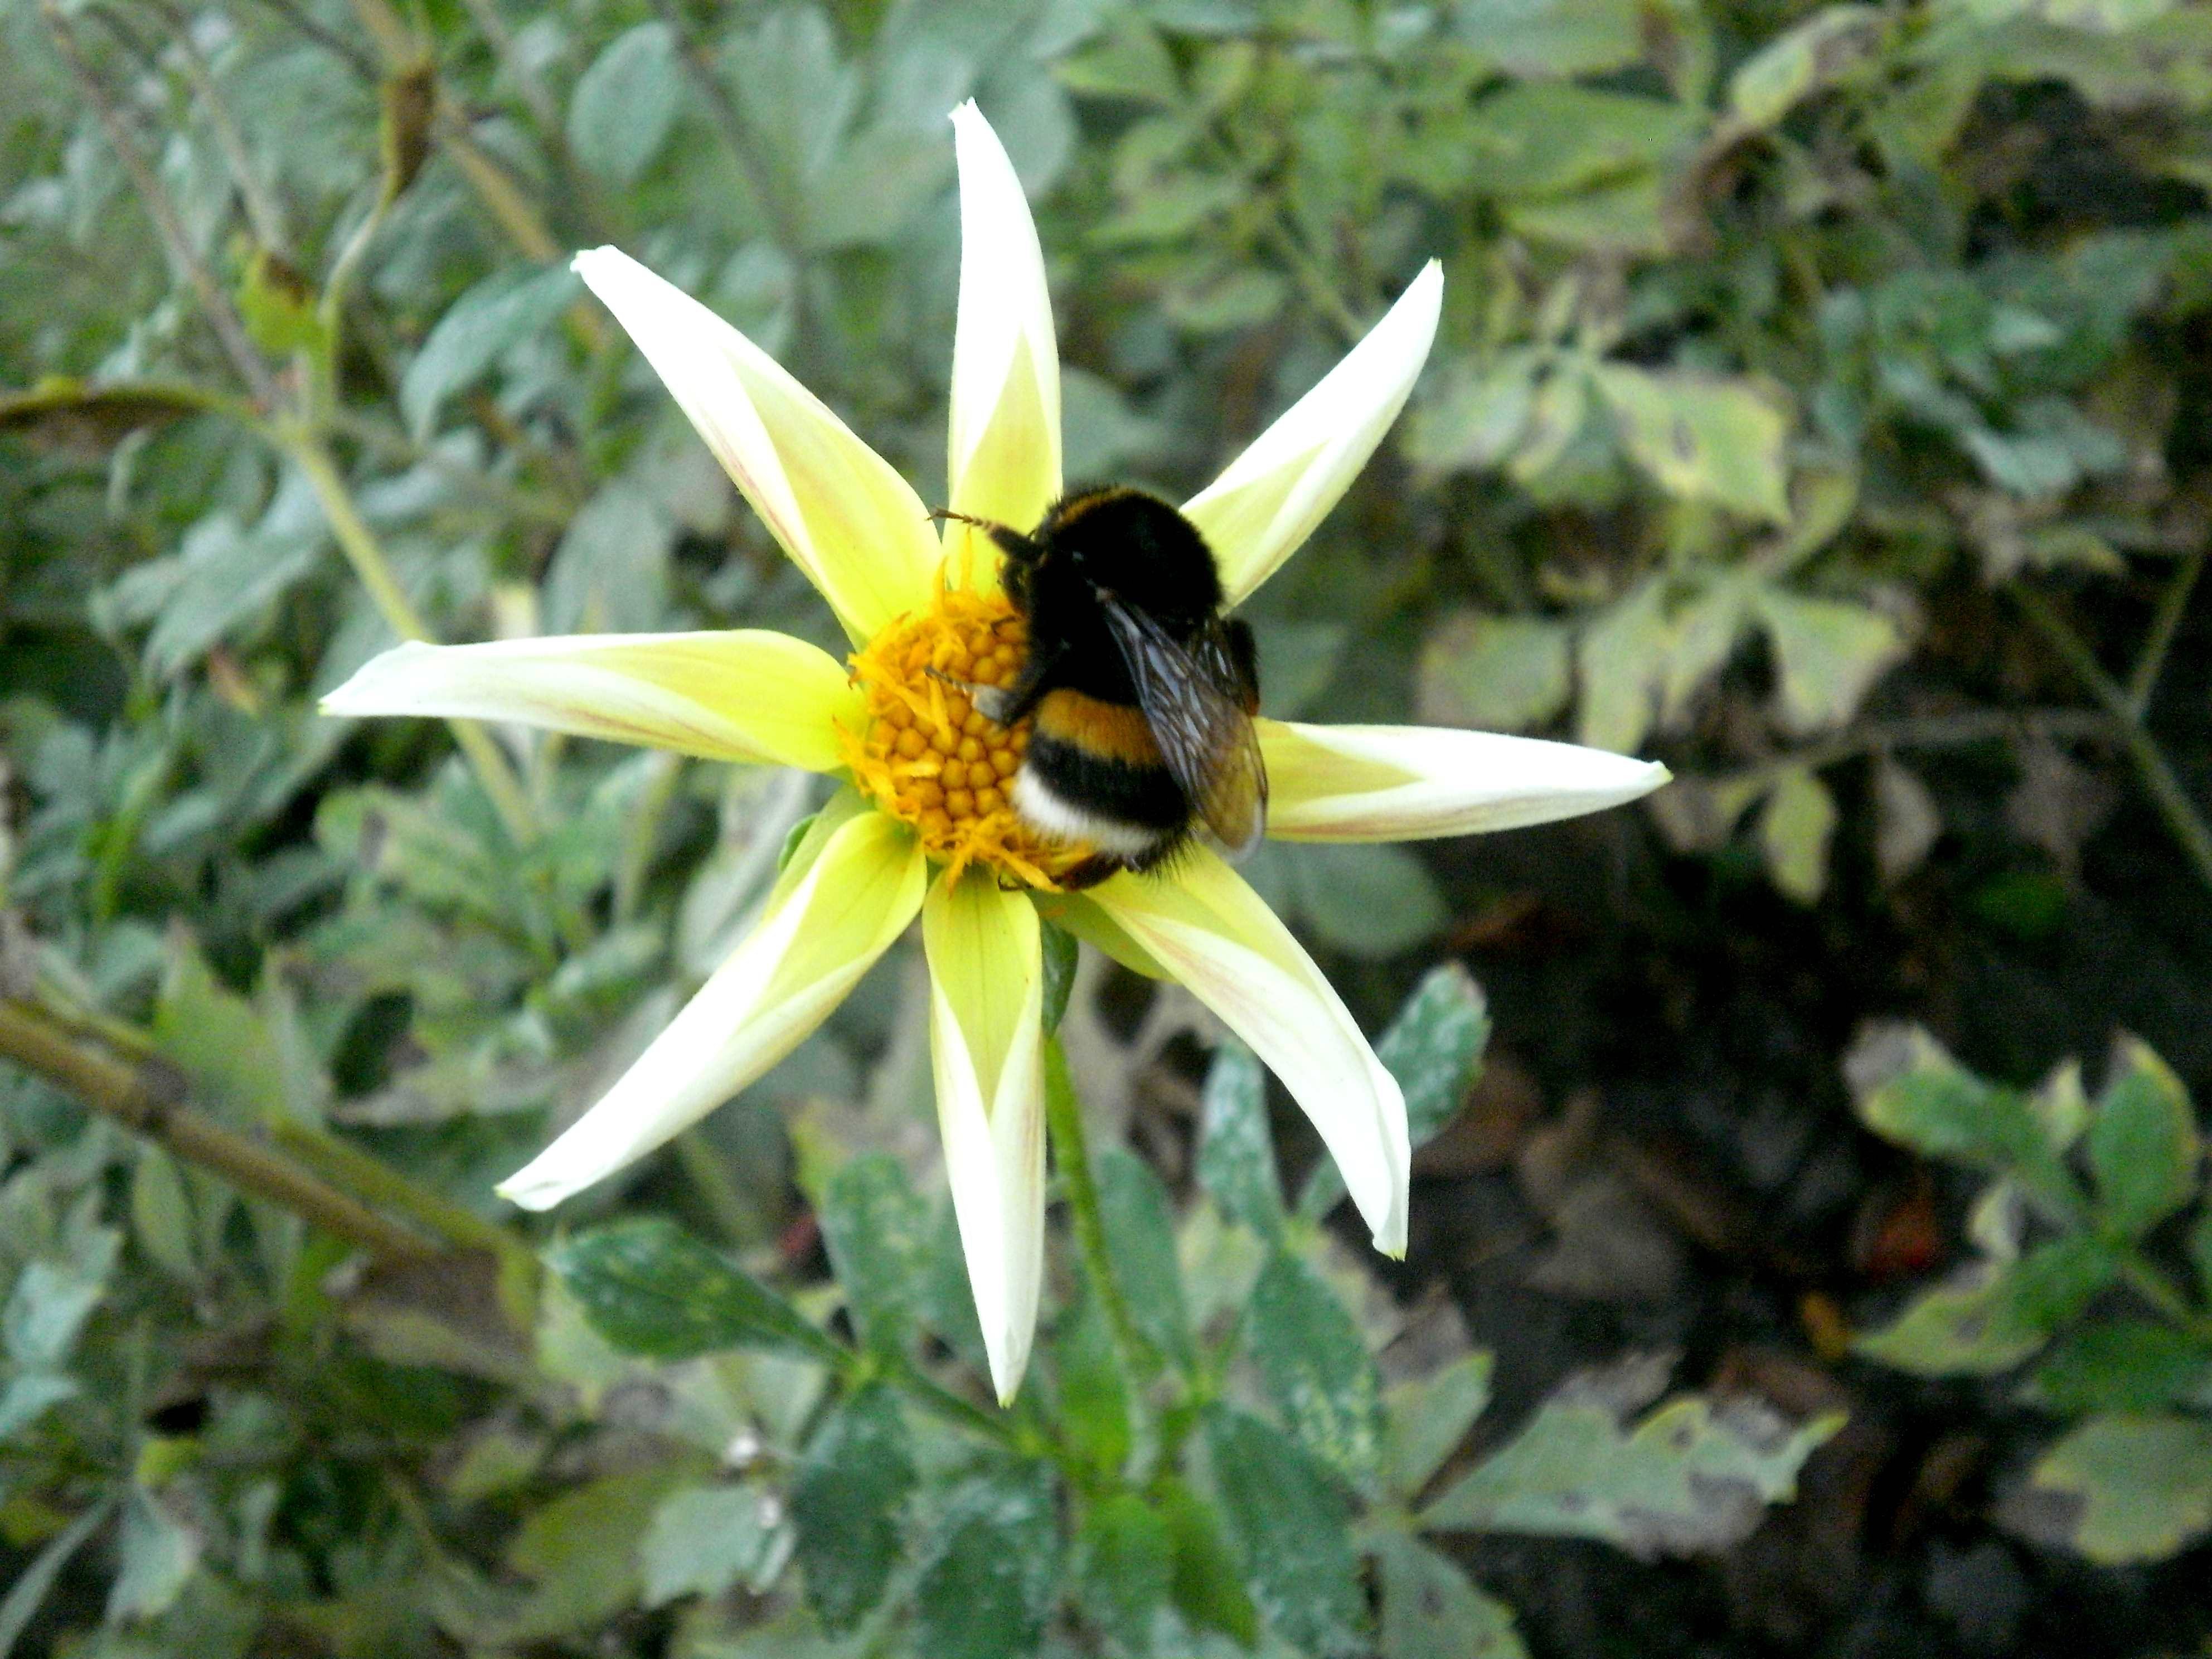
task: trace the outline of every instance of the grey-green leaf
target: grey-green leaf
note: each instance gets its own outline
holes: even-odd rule
[[[1204,1428],[1216,1490],[1253,1599],[1274,1628],[1294,1646],[1310,1653],[1330,1656],[1358,1653],[1366,1647],[1364,1600],[1346,1528],[1347,1505],[1342,1494],[1296,1444],[1265,1422],[1224,1405],[1208,1410]]]
[[[1379,1570],[1382,1606],[1381,1651],[1383,1659],[1523,1659],[1527,1651],[1515,1630],[1511,1609],[1472,1584],[1456,1565],[1417,1538],[1395,1528],[1379,1528],[1368,1546]]]
[[[568,112],[568,137],[577,158],[587,169],[614,184],[629,185],[642,173],[662,147],[677,113],[684,84],[674,35],[665,22],[648,21],[617,35],[579,78]]]
[[[1171,1536],[1165,1521],[1142,1496],[1123,1491],[1097,1500],[1085,1513],[1078,1542],[1077,1601],[1084,1616],[1116,1650],[1135,1656],[1151,1652],[1154,1612],[1164,1603],[1171,1588],[1174,1562]]]
[[[2116,1047],[2111,1079],[2100,1098],[2087,1134],[2087,1151],[2104,1222],[2124,1235],[2137,1237],[2184,1206],[2197,1190],[2203,1149],[2188,1094],[2179,1079],[2145,1043],[2124,1036]]]
[[[862,1389],[832,1412],[819,1428],[801,1461],[791,1494],[792,1517],[797,1530],[796,1554],[804,1571],[807,1600],[823,1626],[835,1632],[848,1627],[877,1604],[900,1553],[899,1515],[915,1479],[905,1429],[892,1397],[880,1384]]]
[[[1051,1472],[1042,1464],[1029,1464],[969,1479],[953,1491],[935,1522],[937,1550],[923,1572],[916,1594],[915,1649],[933,1659],[1010,1659],[1035,1651],[1058,1583],[1060,1552]]]
[[[1125,1148],[1109,1148],[1097,1159],[1097,1179],[1109,1262],[1139,1334],[1160,1356],[1187,1368],[1194,1358],[1187,1309],[1176,1251],[1172,1212],[1167,1194],[1149,1166]]]
[[[1283,1205],[1267,1106],[1265,1072],[1247,1048],[1231,1039],[1216,1049],[1204,1085],[1196,1172],[1200,1183],[1230,1219],[1239,1222],[1271,1241],[1280,1237]]]
[[[2212,1529],[2212,1421],[2171,1415],[2142,1416],[2104,1415],[2089,1419],[2043,1455],[2025,1483],[2002,1503],[1999,1516],[2009,1528],[2040,1542],[2072,1548],[2097,1564],[2109,1565],[2167,1559]]]
[[[1796,1477],[1806,1457],[1842,1425],[1840,1413],[1793,1428],[1764,1403],[1746,1398],[1715,1402],[1693,1394],[1671,1400],[1630,1426],[1626,1419],[1663,1384],[1664,1364],[1633,1363],[1574,1380],[1560,1389],[1512,1440],[1455,1483],[1421,1515],[1421,1525],[1434,1529],[1519,1532],[1600,1539],[1642,1557],[1724,1549],[1741,1540],[1757,1526],[1765,1505],[1794,1495]]]
[[[1299,1258],[1280,1250],[1271,1258],[1254,1287],[1248,1316],[1247,1340],[1271,1398],[1291,1431],[1302,1445],[1355,1484],[1371,1482],[1379,1469],[1382,1440],[1380,1379],[1358,1327],[1333,1290]]]
[[[1385,1391],[1382,1402],[1385,1417],[1384,1474],[1387,1486],[1395,1494],[1408,1500],[1417,1496],[1456,1447],[1488,1404],[1493,1359],[1489,1352],[1478,1351],[1463,1355],[1425,1376],[1394,1385]]]
[[[579,281],[565,265],[501,270],[463,294],[433,327],[402,375],[398,400],[410,428],[418,439],[428,437],[443,400],[477,380],[511,348],[542,332],[580,292]]]
[[[838,1170],[827,1184],[818,1213],[825,1245],[864,1343],[878,1352],[901,1351],[911,1335],[924,1277],[932,1230],[928,1206],[913,1189],[901,1164],[887,1153],[867,1153],[854,1158]]]
[[[663,1499],[640,1547],[644,1605],[656,1607],[686,1595],[718,1595],[741,1582],[750,1583],[763,1565],[773,1534],[765,1493],[742,1484],[684,1486]]]
[[[680,1359],[736,1347],[769,1348],[833,1361],[844,1351],[787,1303],[666,1219],[642,1218],[611,1224],[555,1243],[546,1259],[600,1335],[624,1352],[663,1360]]]

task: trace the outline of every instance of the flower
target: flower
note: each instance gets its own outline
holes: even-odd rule
[[[1010,1400],[1026,1365],[1042,1277],[1044,1194],[1041,914],[1141,972],[1181,980],[1277,1073],[1319,1130],[1380,1250],[1404,1252],[1410,1152],[1402,1095],[1313,962],[1255,891],[1215,853],[1200,847],[1154,875],[1121,874],[1079,893],[1054,884],[1078,857],[1018,818],[1006,789],[1025,738],[972,710],[956,683],[1003,683],[1021,657],[1020,622],[998,588],[996,550],[961,522],[939,529],[908,483],[764,353],[712,313],[617,250],[580,253],[574,268],[615,314],[770,531],[829,602],[856,648],[846,665],[800,640],[761,630],[536,639],[387,651],[323,701],[329,714],[427,715],[513,722],[714,759],[803,767],[844,780],[788,859],[757,927],[608,1094],[500,1189],[520,1206],[542,1210],[650,1152],[763,1073],[813,1030],[919,914],[930,974],[933,1073],[949,1181],[995,1388]],[[1350,842],[1443,836],[1540,823],[1631,800],[1667,780],[1662,766],[1573,745],[1456,730],[1260,721],[1273,795],[1268,833],[1294,841]],[[950,509],[1026,528],[1061,493],[1059,367],[1042,252],[1020,185],[994,134],[972,101],[954,112],[963,245],[950,400]],[[1343,493],[1404,404],[1432,343],[1443,277],[1432,262],[1352,351],[1183,509],[1213,548],[1230,604],[1243,600],[1298,546]]]

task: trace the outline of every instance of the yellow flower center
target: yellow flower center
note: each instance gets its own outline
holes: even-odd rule
[[[864,734],[840,729],[839,741],[857,786],[872,801],[917,831],[928,854],[957,874],[971,864],[982,864],[1030,887],[1053,889],[1060,877],[1091,855],[1088,845],[1048,840],[1024,823],[1012,810],[1012,784],[1029,739],[1028,720],[1002,727],[976,708],[960,684],[1006,688],[1015,681],[1026,650],[1026,625],[1002,594],[942,586],[930,609],[896,619],[849,659],[853,678],[866,691],[869,720]]]

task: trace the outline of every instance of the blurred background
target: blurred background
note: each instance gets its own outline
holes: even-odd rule
[[[0,0],[0,1655],[1365,1653],[2187,1655],[2212,1640],[2212,1242],[2191,1096],[2212,1084],[2212,620],[2197,592],[2212,501],[2212,9],[2161,0],[981,0],[975,4],[574,0]],[[1679,781],[1644,805],[1550,828],[1413,847],[1267,847],[1247,866],[1426,1105],[1406,1261],[1371,1259],[1324,1182],[1286,1219],[1279,1184],[1319,1158],[1304,1121],[1185,994],[1086,961],[1061,1034],[1085,1089],[1121,1267],[1197,1334],[1106,1332],[1058,1228],[1042,1356],[1013,1415],[988,1419],[941,1200],[917,946],[897,948],[815,1038],[672,1149],[541,1220],[489,1190],[604,1088],[729,949],[817,795],[810,779],[501,732],[466,757],[439,724],[321,720],[313,700],[398,637],[770,626],[842,649],[820,605],[566,260],[615,242],[743,328],[937,501],[959,247],[948,111],[972,95],[1004,138],[1037,214],[1059,317],[1070,477],[1189,495],[1340,356],[1429,258],[1446,266],[1443,327],[1410,408],[1346,501],[1252,605],[1269,714],[1522,731],[1663,758]],[[830,1348],[744,1310],[764,1285]],[[1288,1487],[1239,1485],[1287,1443]]]

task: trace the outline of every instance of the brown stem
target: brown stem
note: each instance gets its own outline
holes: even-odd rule
[[[70,1037],[61,1024],[30,1004],[0,1000],[0,1054],[68,1091],[89,1108],[115,1119],[178,1157],[217,1173],[242,1191],[272,1201],[385,1261],[417,1259],[437,1253],[433,1243],[380,1214],[258,1143],[213,1121],[187,1104],[184,1075],[168,1062],[155,1058],[132,1066]]]

